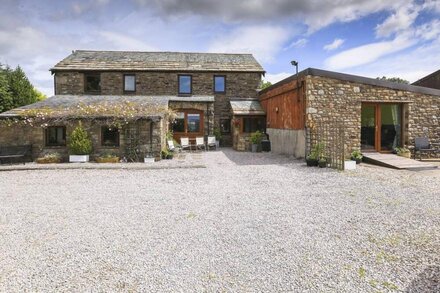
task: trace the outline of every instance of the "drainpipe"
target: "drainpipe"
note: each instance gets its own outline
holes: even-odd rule
[[[208,129],[208,137],[210,134],[210,129],[209,125],[210,127],[209,123],[210,125],[209,120],[210,115],[209,110],[209,103],[206,103],[206,111],[207,115]]]
[[[151,118],[150,123],[149,135],[150,139],[150,157],[153,153],[153,140],[152,142],[153,136],[153,121]]]

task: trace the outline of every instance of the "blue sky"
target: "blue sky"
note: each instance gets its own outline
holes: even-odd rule
[[[312,67],[373,77],[382,76],[395,76],[414,81],[440,68],[440,0],[417,1],[405,0],[384,1],[380,0],[273,0],[269,1],[257,0],[124,0],[39,0],[0,0],[0,62],[14,66],[22,66],[35,86],[48,95],[53,95],[53,79],[48,70],[75,49],[112,50],[220,52],[252,52],[267,72],[265,79],[274,82],[293,74],[294,69],[290,64],[290,60],[297,60],[301,69]]]

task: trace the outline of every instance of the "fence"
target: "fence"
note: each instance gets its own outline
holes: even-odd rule
[[[308,148],[309,150],[314,146],[319,143],[324,143],[324,155],[327,159],[329,167],[340,170],[344,170],[345,152],[345,139],[344,122],[342,121],[331,118],[322,118],[318,121],[316,121],[312,127],[308,129],[309,131],[309,137]]]

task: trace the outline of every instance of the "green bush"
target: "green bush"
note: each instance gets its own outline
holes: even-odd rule
[[[354,150],[351,154],[351,158],[355,160],[357,159],[361,160],[363,157],[362,153],[358,150]]]
[[[216,138],[217,141],[220,141],[222,137],[222,135],[220,129],[216,127],[216,129],[215,127],[213,133]]]
[[[73,131],[70,138],[69,149],[71,154],[74,155],[89,155],[92,151],[92,142],[89,137],[87,133],[82,126],[81,121],[79,124]]]
[[[253,145],[254,144],[260,144],[263,138],[263,134],[259,131],[255,131],[257,132],[252,133],[250,139]]]

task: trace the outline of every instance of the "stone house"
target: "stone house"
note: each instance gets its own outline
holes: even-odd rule
[[[438,70],[420,79],[412,84],[413,85],[427,87],[431,88],[438,89],[440,90],[440,70]]]
[[[353,150],[360,150],[364,152],[391,152],[397,146],[412,146],[416,137],[428,137],[432,143],[440,143],[440,90],[411,85],[401,84],[363,77],[309,68],[297,74],[285,79],[261,91],[259,97],[266,114],[267,124],[267,132],[270,138],[273,151],[292,155],[303,158],[315,143],[322,141],[328,145],[334,145],[338,141],[343,143],[338,147],[347,158]]]
[[[1,123],[0,145],[9,145],[32,144],[34,157],[50,152],[58,152],[67,156],[67,145],[71,131],[80,121],[88,129],[93,142],[94,151],[92,157],[105,152],[111,152],[137,160],[148,154],[158,157],[161,151],[166,145],[165,137],[169,130],[177,141],[182,137],[192,138],[213,135],[215,127],[222,132],[221,145],[231,147],[236,139],[247,134],[240,132],[240,136],[233,136],[234,117],[230,100],[241,101],[258,100],[258,90],[264,70],[251,54],[184,53],[166,52],[83,51],[77,50],[51,68],[54,79],[55,95],[43,101],[0,114],[0,119],[10,121],[26,120],[32,114],[38,116],[44,111],[57,114],[39,125],[23,125],[19,123]],[[125,108],[131,109],[130,115],[122,113]],[[82,108],[84,113],[78,113],[77,108]],[[251,119],[245,123],[256,124]]]

